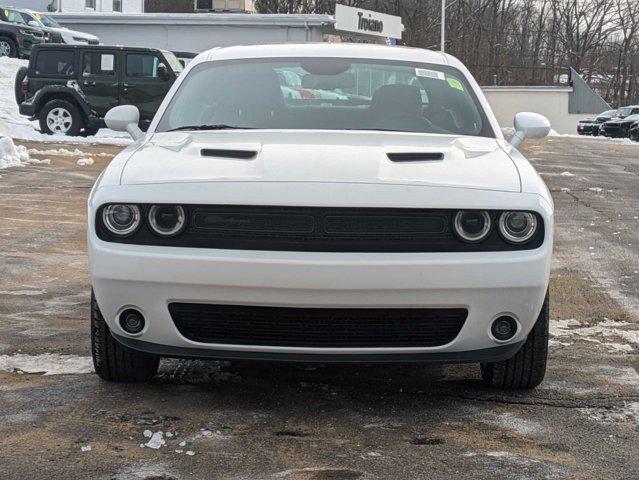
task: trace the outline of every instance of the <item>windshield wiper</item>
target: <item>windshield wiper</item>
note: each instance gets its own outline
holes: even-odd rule
[[[167,132],[186,130],[217,130],[240,129],[253,129],[256,127],[248,127],[238,126],[223,124],[214,124],[212,125],[191,125],[183,126],[167,130]]]

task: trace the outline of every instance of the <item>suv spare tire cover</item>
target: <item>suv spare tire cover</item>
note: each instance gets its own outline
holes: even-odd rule
[[[21,67],[17,72],[14,85],[15,98],[18,105],[19,105],[25,100],[25,96],[21,93],[22,89],[22,82],[26,76],[28,71],[28,67]]]

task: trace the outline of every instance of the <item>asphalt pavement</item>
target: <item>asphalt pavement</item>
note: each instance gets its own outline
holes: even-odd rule
[[[639,146],[610,141],[552,137],[521,146],[551,188],[556,205],[555,253],[551,283],[551,345],[548,374],[543,384],[532,392],[502,392],[481,386],[477,365],[429,366],[297,366],[274,364],[171,360],[163,361],[159,376],[148,384],[107,384],[90,372],[89,329],[90,284],[86,255],[86,198],[96,177],[120,147],[26,143],[34,157],[52,162],[0,170],[0,479],[286,479],[291,480],[549,478],[639,479]],[[79,158],[94,160],[92,165],[77,165]]]

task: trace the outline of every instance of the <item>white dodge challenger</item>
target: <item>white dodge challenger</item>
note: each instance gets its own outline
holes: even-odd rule
[[[156,374],[160,357],[172,357],[309,362],[410,362],[481,363],[481,376],[488,385],[505,388],[532,388],[542,381],[546,367],[549,316],[548,289],[553,237],[553,203],[547,187],[515,146],[524,139],[543,137],[550,131],[547,119],[534,113],[517,113],[514,137],[507,143],[485,98],[469,71],[453,56],[425,50],[374,45],[323,44],[224,47],[205,52],[192,61],[169,92],[146,133],[139,131],[137,108],[123,105],[110,111],[105,121],[110,128],[129,132],[136,141],[116,157],[97,180],[89,199],[88,241],[92,288],[92,351],[97,374],[111,381],[143,381]]]

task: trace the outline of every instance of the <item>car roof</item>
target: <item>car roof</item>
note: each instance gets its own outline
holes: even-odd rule
[[[78,45],[56,44],[38,44],[33,46],[34,49],[42,50],[55,49],[53,50],[80,49],[105,50],[148,51],[159,52],[164,50],[155,48],[143,47],[129,47],[120,45],[116,46],[100,45],[90,45],[84,44]]]
[[[338,43],[326,43],[290,43],[221,47],[209,50],[201,55],[199,61],[248,58],[304,57],[329,57],[398,60],[445,65],[462,65],[457,59],[441,52],[410,47],[390,46],[375,44]]]

